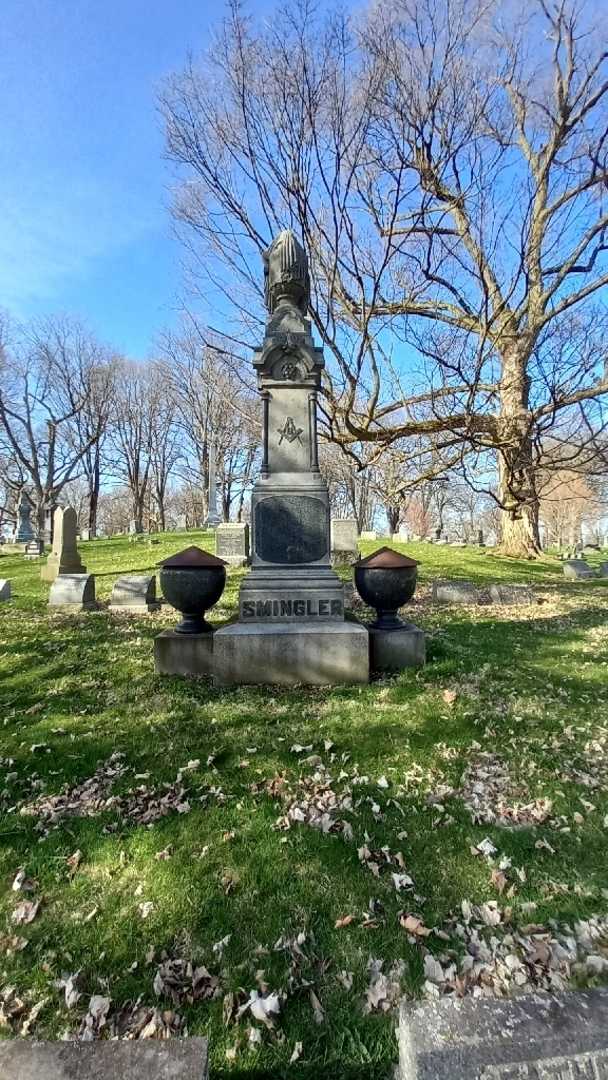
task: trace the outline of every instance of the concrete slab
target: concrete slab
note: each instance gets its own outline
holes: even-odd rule
[[[73,612],[96,609],[95,590],[95,578],[93,574],[80,573],[60,575],[56,577],[51,586],[49,597],[48,606],[54,608]]]
[[[207,1040],[202,1038],[161,1040],[148,1040],[98,1041],[89,1043],[80,1041],[39,1042],[27,1040],[5,1040],[0,1043],[0,1080],[206,1080],[208,1075],[207,1056]]]
[[[533,591],[529,586],[522,584],[499,584],[491,584],[489,588],[489,595],[492,603],[504,606],[522,604],[533,604],[537,601]]]
[[[301,684],[314,685],[368,683],[369,678],[369,654],[368,631],[363,625],[353,620],[338,622],[316,623],[234,623],[221,628],[214,633],[214,682],[218,685],[265,684],[294,685]]]
[[[161,603],[156,597],[156,575],[142,575],[130,574],[118,578],[113,587],[109,607],[110,612],[138,614],[160,610]]]
[[[461,580],[438,580],[433,582],[432,589],[432,600],[438,603],[467,604],[475,604],[479,602],[480,596],[479,591],[472,582]]]
[[[402,670],[409,667],[416,667],[424,665],[426,658],[425,636],[423,631],[412,624],[408,623],[401,628],[390,630],[370,628],[369,633],[370,655],[370,670],[378,673]]]
[[[400,1062],[398,1080],[526,1080],[543,1080],[550,1077],[574,1080],[600,1079],[608,1076],[608,988],[587,991],[573,991],[553,995],[542,992],[524,995],[511,999],[469,999],[443,998],[437,1002],[419,1005],[405,1004],[401,1007],[398,1034]]]
[[[586,561],[581,559],[570,559],[563,562],[563,572],[565,577],[570,580],[579,580],[593,578],[595,575],[594,571]]]

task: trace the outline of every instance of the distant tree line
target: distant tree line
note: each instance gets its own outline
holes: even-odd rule
[[[4,319],[0,341],[0,512],[4,520],[14,521],[16,504],[23,490],[32,499],[39,528],[43,530],[47,509],[68,498],[78,504],[81,525],[95,533],[103,516],[103,527],[126,528],[132,520],[138,533],[145,528],[166,528],[169,509],[187,516],[191,524],[201,524],[207,512],[210,441],[215,441],[219,493],[225,518],[242,515],[245,499],[256,465],[260,439],[256,396],[234,367],[229,371],[212,348],[197,342],[194,334],[167,335],[152,360],[142,364],[122,357],[98,342],[73,318],[39,320],[26,326],[16,326]]]
[[[0,350],[0,523],[14,523],[18,499],[25,490],[34,503],[39,529],[43,530],[48,509],[62,502],[76,506],[81,527],[107,533],[164,529],[183,521],[191,526],[203,524],[207,513],[210,447],[214,440],[220,509],[225,520],[248,518],[250,489],[259,467],[260,415],[248,357],[238,361],[200,338],[196,329],[165,335],[153,359],[145,363],[132,362],[99,343],[76,319],[48,319],[17,327],[4,320]],[[353,452],[328,439],[326,431],[321,444],[321,466],[329,487],[333,516],[355,518],[359,531],[377,526],[392,532],[406,527],[413,536],[448,535],[476,542],[481,528],[488,538],[500,535],[500,511],[487,489],[492,483],[492,461],[488,457],[478,478],[461,470],[458,460],[440,459],[424,439],[398,439],[388,445],[356,444]],[[567,445],[547,446],[552,465],[539,475],[540,515],[551,542],[574,544],[584,529],[595,530],[607,507],[605,470],[572,464]],[[564,461],[558,470],[553,462],[559,448]]]

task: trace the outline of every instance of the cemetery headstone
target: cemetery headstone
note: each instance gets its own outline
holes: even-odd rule
[[[33,539],[35,539],[35,533],[31,521],[31,517],[33,509],[33,504],[26,492],[22,491],[19,500],[17,507],[17,523],[14,542],[18,544],[26,544]]]
[[[25,549],[25,555],[26,559],[31,559],[40,558],[44,553],[44,544],[42,540],[35,537],[34,539],[30,540]]]
[[[89,541],[91,538],[91,531],[87,526],[80,531],[80,539],[83,541]]]
[[[249,525],[245,523],[220,523],[216,530],[216,555],[229,565],[240,567],[248,564],[250,556],[249,539]]]
[[[311,295],[307,256],[291,230],[282,231],[265,254],[265,296],[268,313],[265,338],[254,359],[262,401],[263,435],[261,472],[252,491],[252,569],[241,585],[238,622],[220,628],[214,635],[214,677],[219,686],[237,683],[321,684],[369,681],[368,631],[355,621],[344,621],[344,587],[331,567],[329,493],[318,464],[317,397],[324,363],[322,349],[315,346],[307,313]]]
[[[45,506],[44,513],[44,522],[43,539],[45,543],[51,545],[53,538],[53,524],[54,514],[57,508],[57,503],[53,503]]]
[[[506,584],[498,583],[490,585],[489,590],[490,599],[492,603],[502,605],[533,604],[536,602],[536,598],[531,588],[524,584]]]
[[[209,460],[208,469],[209,477],[208,500],[208,511],[205,523],[206,528],[215,528],[221,523],[222,519],[217,506],[217,483],[216,464],[215,441],[212,437],[209,444]]]
[[[156,575],[136,575],[132,574],[120,577],[114,584],[110,600],[109,610],[114,612],[135,613],[142,613],[156,611],[161,607],[160,602],[156,597]]]
[[[479,602],[480,596],[479,591],[473,583],[468,581],[448,580],[438,580],[433,582],[432,587],[432,597],[433,601],[438,603],[461,604],[475,604]]]
[[[398,1080],[551,1080],[604,1080],[608,1075],[608,988],[552,994],[541,992],[526,994],[511,999],[446,997],[434,1003],[401,1005],[398,1033],[399,1051]]]
[[[176,1038],[164,1041],[152,1039],[143,1040],[49,1041],[36,1041],[25,1039],[5,1039],[0,1044],[0,1076],[14,1080],[128,1080],[208,1080],[208,1046],[206,1038],[189,1038]]]
[[[57,575],[51,586],[49,597],[48,606],[74,612],[96,609],[95,590],[95,575],[83,573]]]
[[[599,575],[602,577],[608,577],[608,562],[602,562],[599,567]]]
[[[358,531],[356,519],[331,519],[331,549],[333,562],[349,562],[358,557]]]
[[[41,571],[41,577],[43,581],[52,582],[60,575],[82,575],[86,573],[86,568],[81,561],[76,542],[78,524],[76,511],[70,507],[64,508],[60,507],[55,510],[53,530],[53,549]]]
[[[579,580],[592,578],[596,575],[593,570],[585,560],[579,559],[568,559],[563,562],[563,572],[565,577],[570,580]]]
[[[375,540],[379,537],[375,530],[363,530],[361,533],[361,540]]]
[[[129,522],[128,530],[129,534],[133,535],[137,533],[137,524],[135,520],[136,519],[131,519]]]
[[[10,580],[4,579],[0,579],[0,601],[7,601],[11,599],[11,584]]]
[[[177,516],[176,525],[177,530],[187,530],[187,518],[185,514],[181,514]]]

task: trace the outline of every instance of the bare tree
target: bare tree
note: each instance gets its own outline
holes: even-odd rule
[[[358,22],[341,13],[323,17],[305,0],[277,10],[260,32],[234,2],[205,60],[171,79],[162,98],[169,154],[187,174],[175,210],[201,290],[211,287],[224,293],[240,329],[226,329],[226,341],[252,342],[260,312],[258,258],[278,229],[289,225],[301,235],[311,258],[315,289],[310,313],[331,357],[324,389],[325,424],[330,436],[347,448],[425,435],[495,456],[500,480],[491,493],[502,510],[502,548],[513,555],[538,551],[538,497],[536,474],[543,438],[579,409],[592,440],[604,428],[602,397],[608,390],[601,339],[607,320],[596,302],[608,280],[606,229],[608,54],[601,33],[593,32],[594,7],[569,0],[540,0],[506,5],[499,0],[401,0],[375,6]],[[594,350],[554,349],[574,330],[595,338]]]
[[[87,429],[81,421],[81,413],[92,406],[101,372],[107,369],[109,354],[75,320],[62,318],[41,320],[7,334],[0,350],[0,446],[7,462],[7,480],[14,488],[28,485],[32,489],[39,529],[44,527],[45,505],[55,503],[66,484],[85,472],[85,458],[100,438],[104,417],[98,417]]]
[[[111,471],[130,491],[132,512],[136,533],[142,533],[144,526],[144,517],[149,494],[157,405],[158,385],[151,376],[150,369],[132,361],[124,360],[121,365],[116,380],[116,393],[113,414],[113,424],[109,436],[112,449]]]
[[[75,450],[83,449],[82,460],[82,469],[87,485],[87,525],[91,536],[95,535],[97,528],[97,516],[104,466],[103,454],[113,407],[117,373],[119,362],[117,358],[112,356],[97,364],[92,365],[87,374],[88,392],[84,398],[84,405],[75,412],[68,427],[69,432],[68,437]]]
[[[179,334],[166,334],[162,347],[167,389],[175,403],[176,420],[181,436],[182,456],[179,472],[186,484],[198,483],[202,496],[202,503],[206,514],[209,477],[209,449],[211,438],[215,440],[217,471],[224,518],[228,520],[233,510],[240,520],[243,513],[245,495],[251,484],[258,457],[257,449],[260,441],[260,427],[257,398],[244,378],[243,363],[234,358],[230,368],[224,364],[218,351],[201,339],[195,328]]]

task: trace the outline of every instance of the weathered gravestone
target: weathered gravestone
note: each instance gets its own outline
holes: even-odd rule
[[[208,1080],[207,1040],[200,1038],[176,1038],[167,1041],[147,1040],[66,1041],[46,1042],[15,1039],[0,1041],[0,1080],[95,1080]]]
[[[507,1000],[487,998],[469,999],[445,998],[431,1004],[414,1005],[405,1004],[401,1007],[398,1033],[399,1049],[399,1080],[606,1080],[608,1076],[608,988],[567,992],[554,995],[542,992],[527,994]]]
[[[490,585],[489,590],[490,599],[492,603],[502,605],[534,604],[536,600],[534,593],[530,587],[524,584],[508,584],[496,583]]]
[[[35,533],[31,521],[31,516],[33,509],[33,504],[26,492],[22,492],[17,507],[17,523],[14,540],[17,544],[26,544],[33,539],[35,539]]]
[[[331,519],[331,542],[332,562],[346,562],[358,557],[358,531],[356,519]]]
[[[138,531],[137,527],[137,523],[134,518],[129,521],[128,531],[130,535],[135,535]]]
[[[7,601],[11,599],[11,584],[10,580],[4,579],[0,579],[0,601]]]
[[[122,613],[144,613],[158,610],[161,606],[156,597],[156,575],[124,575],[115,582],[112,591],[109,607],[110,611]]]
[[[41,570],[41,577],[43,581],[52,582],[60,575],[82,575],[86,573],[86,568],[82,563],[76,546],[77,528],[77,515],[75,510],[70,507],[64,508],[60,507],[55,510],[53,526],[53,547],[46,564]]]
[[[608,577],[608,562],[601,562],[599,569],[599,575],[602,577]]]
[[[361,533],[361,540],[377,540],[377,532],[374,530],[363,530]]]
[[[438,603],[464,604],[475,604],[479,602],[480,596],[479,591],[472,582],[466,581],[437,580],[432,583],[432,600]]]
[[[35,538],[30,540],[25,549],[25,557],[29,560],[39,558],[44,554],[44,543],[40,538]]]
[[[51,586],[48,603],[49,607],[61,609],[74,612],[94,609],[96,605],[95,594],[95,579],[93,574],[82,573],[61,575],[56,578]]]
[[[595,574],[593,570],[585,560],[579,559],[569,559],[564,561],[563,566],[563,572],[565,577],[570,580],[580,580],[589,578],[593,578]]]
[[[291,231],[282,231],[265,254],[265,295],[268,314],[265,338],[254,359],[262,401],[263,437],[261,473],[252,491],[252,568],[240,587],[239,620],[214,632],[214,678],[219,685],[244,683],[317,684],[369,681],[368,630],[354,621],[344,621],[344,587],[331,567],[329,493],[318,462],[317,395],[324,363],[322,349],[314,345],[308,313],[310,285],[306,254]]]
[[[215,439],[211,438],[209,444],[208,479],[209,479],[208,492],[208,510],[205,522],[205,528],[215,529],[222,521],[222,517],[218,510],[217,503],[217,485],[216,462]]]
[[[250,556],[249,537],[249,525],[245,523],[220,523],[216,529],[216,555],[231,566],[243,566],[248,564]]]
[[[187,530],[187,518],[185,514],[179,514],[176,520],[176,530]]]

